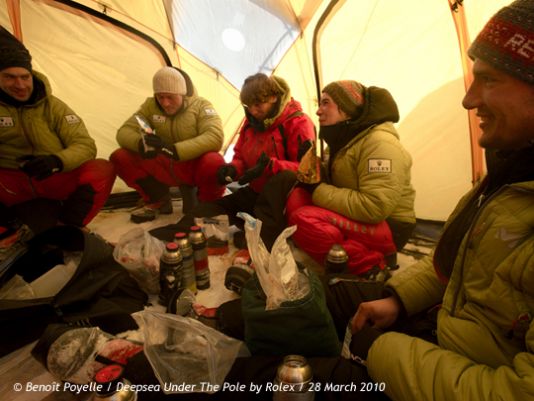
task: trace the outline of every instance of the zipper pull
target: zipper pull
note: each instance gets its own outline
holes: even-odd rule
[[[485,196],[484,194],[481,194],[478,199],[477,203],[477,207],[480,208],[481,205],[484,200]]]

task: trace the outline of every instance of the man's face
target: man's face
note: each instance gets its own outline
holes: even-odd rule
[[[10,96],[15,99],[22,102],[27,101],[30,97],[33,91],[33,78],[31,72],[22,67],[10,67],[0,71],[0,89],[1,89]]]
[[[156,93],[155,96],[156,100],[164,111],[166,115],[171,116],[175,115],[179,111],[183,104],[183,96],[181,95],[169,93],[165,93]]]
[[[534,140],[534,86],[529,84],[493,67],[481,60],[476,59],[473,66],[474,80],[467,92],[462,103],[465,109],[476,109],[476,114],[481,120],[480,127],[483,133],[479,140],[480,147],[505,150],[519,149],[528,146],[530,140]]]
[[[320,126],[329,126],[349,119],[349,117],[344,111],[340,110],[338,106],[328,94],[323,92],[320,101],[318,109],[316,113],[319,118],[319,122]]]
[[[270,114],[274,106],[277,101],[277,96],[270,96],[267,100],[263,102],[259,102],[251,105],[245,105],[248,111],[256,120],[260,121],[264,121]]]

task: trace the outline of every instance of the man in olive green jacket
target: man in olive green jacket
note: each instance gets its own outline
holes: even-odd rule
[[[113,165],[108,160],[96,159],[96,146],[80,117],[63,102],[51,94],[50,84],[44,75],[32,70],[31,57],[27,49],[12,35],[0,26],[0,203],[6,208],[39,198],[59,201],[59,222],[80,226],[87,225],[104,204],[111,190],[115,177]],[[30,224],[26,208],[26,212],[20,218]]]
[[[392,295],[384,299],[361,303],[352,321],[352,328],[356,338],[368,329],[368,323],[382,329],[399,322],[400,315],[413,315],[441,303],[437,319],[437,344],[393,331],[381,335],[372,343],[367,356],[368,373],[378,383],[385,383],[385,393],[394,401],[423,400],[534,400],[534,218],[534,65],[532,47],[534,40],[534,2],[530,0],[517,0],[497,13],[487,24],[470,47],[468,55],[474,60],[474,79],[462,103],[466,109],[476,109],[482,131],[479,144],[486,149],[488,176],[463,198],[447,222],[442,236],[433,255],[395,275],[387,283],[387,289]]]
[[[136,223],[153,220],[160,213],[172,213],[172,206],[169,193],[169,186],[179,186],[184,198],[184,211],[190,210],[196,202],[194,188],[198,188],[198,201],[214,201],[223,195],[226,186],[217,183],[217,169],[225,163],[220,152],[224,137],[221,120],[211,103],[207,100],[197,95],[189,76],[183,71],[173,67],[164,67],[157,71],[153,78],[154,97],[147,98],[138,111],[127,120],[117,132],[117,140],[121,148],[115,151],[110,158],[117,170],[117,174],[131,187],[138,191],[145,202],[145,208],[132,213],[132,221]]]

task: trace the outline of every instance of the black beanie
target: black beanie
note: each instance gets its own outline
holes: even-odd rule
[[[0,26],[0,71],[12,67],[21,67],[30,71],[32,70],[31,61],[31,55],[24,45],[14,36],[4,28]]]

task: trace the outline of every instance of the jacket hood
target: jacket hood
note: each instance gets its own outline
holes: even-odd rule
[[[341,122],[337,124],[320,127],[319,137],[325,141],[329,147],[332,156],[355,138],[363,131],[370,127],[386,122],[398,123],[399,117],[398,107],[391,94],[385,89],[373,86],[364,89],[364,94],[365,100],[361,114],[358,118]],[[390,132],[394,135],[398,137],[397,132]],[[363,138],[369,131],[361,137]]]
[[[245,107],[245,114],[248,121],[251,126],[260,131],[264,131],[273,125],[279,124],[287,115],[302,110],[300,103],[292,99],[289,86],[283,78],[276,76],[270,77],[275,81],[281,90],[282,94],[274,106],[269,116],[265,120],[261,121],[257,120],[250,114]],[[286,106],[289,104],[291,105],[292,111],[288,113]]]

